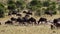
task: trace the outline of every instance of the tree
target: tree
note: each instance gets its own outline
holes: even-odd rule
[[[52,16],[53,15],[57,14],[56,10],[53,10],[53,8],[49,7],[45,10],[45,14],[48,14]]]
[[[4,5],[0,3],[0,18],[4,17],[4,11],[5,13]]]
[[[48,7],[50,11],[51,10],[53,11],[56,10],[56,7],[57,6],[53,5]]]
[[[60,15],[60,4],[57,9],[58,9]]]
[[[60,12],[60,6],[59,4],[58,9]]]
[[[36,0],[32,0],[28,5],[28,7],[27,8],[32,10],[36,10],[42,7],[42,5],[41,1]]]
[[[54,5],[58,4],[54,1],[50,3],[52,4],[50,5]]]
[[[16,7],[21,9],[21,10],[25,8],[26,6],[25,2],[22,0],[18,0],[20,1],[16,1]]]
[[[9,11],[9,13],[12,13],[16,8],[15,2],[11,0],[9,0],[7,3],[8,7],[7,7]]]
[[[40,9],[38,9],[37,11],[36,9],[35,15],[37,16],[41,16],[43,13],[44,12]]]
[[[13,10],[16,8],[15,4],[16,3],[11,0],[7,2],[8,6],[8,9],[12,11]]]
[[[47,7],[50,6],[50,1],[44,1],[43,3],[43,7]]]
[[[0,9],[0,18],[3,17],[4,17],[4,10],[2,9]]]

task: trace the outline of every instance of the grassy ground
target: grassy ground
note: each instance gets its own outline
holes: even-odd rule
[[[8,25],[0,25],[0,34],[60,34],[60,29],[56,29],[52,30],[50,29],[50,25],[45,25],[33,26],[20,26]],[[53,15],[55,16],[50,17],[52,16],[41,16],[47,18],[49,20],[51,20],[55,18],[59,18],[60,16],[60,15]],[[4,18],[0,18],[0,22],[1,20],[3,23],[1,24],[5,24],[4,23],[4,21],[9,19],[11,17],[9,16],[8,16]],[[37,19],[36,16],[35,18]],[[39,18],[38,17],[38,19],[39,19]],[[54,31],[56,32],[53,32]]]
[[[51,31],[50,26],[46,25],[34,26],[20,26],[8,25],[1,25],[0,28],[0,34],[60,34],[60,29],[56,29],[52,30]],[[54,31],[56,32],[53,32]]]

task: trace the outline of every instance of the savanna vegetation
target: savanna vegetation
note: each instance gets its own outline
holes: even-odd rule
[[[20,12],[25,9],[30,10],[33,12],[34,12],[35,16],[40,16],[45,14],[45,12],[51,12],[53,16],[54,15],[58,13],[56,12],[60,12],[60,4],[59,6],[58,2],[54,1],[47,0],[47,1],[33,0],[31,0],[29,3],[28,0],[15,0],[17,1],[13,0],[7,0],[7,2],[3,3],[4,2],[0,2],[0,17],[2,17],[6,16],[8,14],[5,13],[11,13],[15,10],[19,10],[17,11]],[[5,14],[6,14],[6,15],[5,15]]]
[[[0,21],[2,25],[0,25],[0,34],[60,34],[60,29],[55,29],[51,30],[50,24],[45,25],[47,24],[37,25],[30,26],[32,25],[25,26],[21,25],[23,26],[18,26],[21,24],[17,25],[16,26],[17,22],[15,25],[15,23],[12,25],[5,25],[5,21],[9,20],[11,16],[8,16],[8,14],[10,14],[16,11],[19,13],[19,12],[23,12],[23,10],[31,10],[34,15],[33,17],[37,16],[36,19],[37,21],[41,16],[47,18],[47,20],[51,20],[51,21],[56,18],[60,18],[60,5],[57,1],[45,0],[47,1],[37,0],[0,0]],[[46,14],[48,14],[48,12],[51,16],[53,17],[51,17]],[[45,15],[49,16],[48,17],[42,16]],[[15,17],[17,16],[12,16]],[[23,15],[24,15],[24,14],[23,13]],[[5,16],[6,16],[6,17],[5,18]]]

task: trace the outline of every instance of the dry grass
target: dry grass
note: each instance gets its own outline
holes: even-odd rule
[[[0,25],[0,34],[60,34],[60,29],[57,29],[51,30],[49,25],[45,25],[33,26],[20,26],[8,25]],[[53,15],[55,16],[50,17],[52,16],[41,16],[47,18],[49,20],[51,20],[55,18],[59,18],[60,16],[60,15]],[[5,24],[4,23],[4,21],[9,19],[11,17],[9,16],[8,18],[8,16],[4,18],[0,18],[0,22],[1,20],[3,23],[1,24]],[[55,31],[55,33],[52,32]],[[37,17],[35,17],[36,18],[37,20]],[[40,18],[38,18],[38,19],[39,19]]]
[[[49,26],[47,25],[34,26],[19,26],[7,25],[1,25],[0,28],[0,34],[60,34],[60,29],[51,30]],[[55,31],[55,33],[52,32]]]

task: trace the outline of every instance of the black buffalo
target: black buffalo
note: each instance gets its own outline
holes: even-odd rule
[[[32,11],[28,11],[26,14],[32,15]]]
[[[11,10],[8,14],[8,16],[15,15],[18,13],[18,12],[14,10],[14,11],[11,12]]]
[[[23,11],[23,13],[27,13],[27,11]]]
[[[22,15],[18,13],[18,14],[15,15],[17,16],[22,16]]]
[[[19,13],[15,10],[13,10],[12,13],[13,15]]]
[[[28,22],[28,18],[27,17],[23,17],[22,20],[23,20],[23,24],[26,24]]]
[[[36,23],[36,19],[32,17],[30,19],[29,17],[28,23],[33,23],[34,21],[34,24],[38,24]]]
[[[13,14],[9,13],[8,12],[8,16],[11,16]]]
[[[39,25],[40,21],[42,23],[43,22],[47,23],[47,19],[45,18],[43,18],[41,17],[38,22]]]
[[[11,16],[11,21],[16,21],[16,18],[12,17]]]
[[[53,20],[53,24],[58,28],[60,27],[60,18],[55,19]]]
[[[19,17],[17,18],[17,22],[24,24],[26,24],[28,21],[29,15],[25,15],[25,16],[21,18],[22,17]]]
[[[6,24],[13,24],[13,22],[9,20],[4,23]]]
[[[19,24],[24,24],[23,21],[23,19],[19,17],[17,18],[17,22],[19,22]]]
[[[12,14],[12,12],[10,10],[8,13],[8,16],[11,16]]]
[[[45,14],[52,16],[53,15],[51,11],[46,11]]]
[[[22,18],[24,23],[27,23],[30,16],[28,15],[26,15]]]
[[[23,13],[30,15],[32,15],[32,11],[29,10],[27,13],[27,11],[23,11]]]

